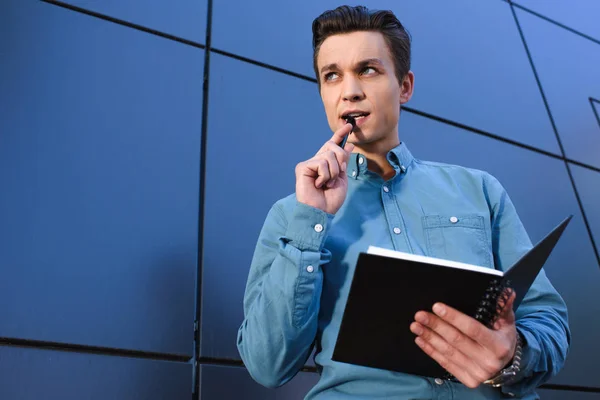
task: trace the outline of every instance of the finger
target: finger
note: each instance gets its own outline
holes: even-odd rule
[[[448,323],[436,316],[432,314],[421,311],[415,315],[415,324],[422,325],[422,335],[427,341],[431,337],[436,348],[448,357],[452,356],[454,352],[458,352],[456,363],[468,367],[467,362],[476,364],[478,370],[480,365],[487,365],[489,359],[493,358],[494,354],[489,350],[484,348],[479,344]],[[482,372],[482,369],[477,372]],[[418,332],[412,332],[418,334]],[[469,366],[471,368],[475,367]]]
[[[411,331],[429,344],[451,362],[462,368],[470,368],[474,367],[473,363],[470,360],[462,351],[449,342],[435,331],[417,322],[413,322],[410,327]]]
[[[516,298],[516,293],[511,289],[507,299],[504,296],[499,303],[502,308],[502,312],[500,314],[498,319],[494,325],[494,329],[498,330],[507,325],[514,325],[516,320],[513,308],[514,302]]]
[[[437,350],[430,344],[420,337],[416,337],[415,342],[425,353],[439,364],[443,368],[451,374],[466,386],[470,388],[476,388],[481,383],[470,374],[467,369],[462,368],[451,361],[440,352]]]
[[[329,169],[329,179],[326,183],[328,184],[333,181],[339,176],[340,170],[340,165],[335,153],[333,151],[329,151],[320,156],[323,157],[327,160]]]
[[[336,144],[332,141],[327,141],[316,155],[322,155],[330,152],[334,154],[341,171],[344,172],[346,171],[348,161],[350,153],[341,148]]]
[[[313,158],[305,162],[305,167],[306,167],[303,171],[304,174],[313,178],[315,178],[315,188],[321,188],[330,178],[329,166],[327,160],[324,158]]]
[[[354,144],[350,143],[347,142],[344,148],[344,149],[347,153],[351,153],[354,150],[355,146]]]
[[[451,307],[441,303],[436,303],[433,307],[433,311],[437,316],[457,329],[469,338],[478,343],[485,348],[490,348],[494,345],[495,338],[491,330],[475,319]]]
[[[439,315],[444,313],[440,306],[446,309],[446,318],[428,314],[430,320],[427,325],[437,332],[453,344],[480,366],[482,370],[491,376],[501,369],[512,355],[511,350],[513,350],[515,341],[510,337],[515,337],[513,324],[500,331],[496,331],[489,329],[478,321],[447,306],[438,303],[433,307]],[[471,347],[470,342],[476,344]]]
[[[339,148],[339,144],[343,141],[341,140],[352,131],[352,126],[349,122],[339,129],[335,131],[333,135],[330,140],[335,143]]]

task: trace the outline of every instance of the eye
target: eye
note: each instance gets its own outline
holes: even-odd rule
[[[328,72],[330,73],[325,74],[324,79],[324,81],[330,81],[336,78],[337,77],[337,73],[333,72]]]
[[[374,67],[365,67],[361,72],[362,75],[370,75],[377,72]]]

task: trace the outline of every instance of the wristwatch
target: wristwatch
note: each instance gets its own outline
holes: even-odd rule
[[[517,340],[515,352],[512,363],[508,366],[503,369],[495,376],[483,382],[494,387],[499,387],[511,382],[515,377],[520,370],[520,366],[522,354],[523,340],[521,334],[517,329]]]

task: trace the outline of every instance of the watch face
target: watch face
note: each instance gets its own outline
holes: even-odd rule
[[[494,377],[484,382],[484,384],[488,384],[494,387],[498,387],[511,381],[516,375],[518,371],[518,366],[516,369],[514,364],[502,370]]]

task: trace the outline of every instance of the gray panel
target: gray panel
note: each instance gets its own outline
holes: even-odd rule
[[[516,10],[537,71],[568,158],[600,167],[600,128],[593,109],[588,98],[600,98],[600,76],[597,69],[600,64],[600,45],[577,35],[524,11]]]
[[[419,1],[376,0],[368,3],[371,8],[392,9],[413,35],[413,70],[416,74],[415,93],[408,106],[556,153],[559,149],[531,68],[508,3],[500,1],[437,0]],[[259,0],[251,2],[241,2],[230,8],[226,2],[215,2],[214,6],[212,46],[313,77],[311,38],[311,22],[322,12],[340,4],[331,0],[316,2],[293,2],[282,8],[276,0]],[[244,26],[244,34],[240,35],[232,26]]]
[[[276,389],[265,388],[254,381],[245,369],[240,367],[233,367],[213,366],[203,365],[201,368],[201,400],[302,400],[307,393],[317,382],[319,377],[316,373],[302,372],[298,373],[292,380],[281,387]]]
[[[0,36],[0,48],[5,56],[0,64],[1,97],[11,101],[0,109],[0,258],[0,336],[192,355],[197,251],[198,175],[202,98],[203,51],[41,2],[11,2],[0,2],[0,25],[9,32]]]
[[[566,400],[564,399],[573,400],[600,400],[600,393],[579,392],[573,391],[554,390],[546,389],[541,389],[537,391],[537,392],[541,399],[542,400]]]
[[[598,17],[600,14],[600,3],[596,0],[579,0],[575,1],[569,0],[513,0],[513,2],[523,6],[546,17],[596,39],[600,41],[600,26],[598,23]]]
[[[596,245],[600,247],[600,173],[595,171],[580,167],[576,165],[571,165],[570,168],[588,220]]]
[[[211,60],[210,102],[207,138],[206,183],[204,241],[201,355],[209,357],[240,358],[236,346],[236,334],[243,318],[242,304],[245,285],[257,237],[270,206],[278,199],[294,191],[294,168],[299,161],[309,158],[331,135],[319,98],[317,85],[219,55],[213,54]]]
[[[203,44],[205,43],[207,15],[208,0],[179,0],[170,2],[162,0],[129,0],[125,1],[117,0],[61,0],[65,3],[142,26]]]
[[[191,397],[192,385],[192,371],[191,364],[152,360],[45,350],[26,348],[0,346],[0,398],[6,400],[27,400],[50,399],[73,400],[135,400],[187,400]]]
[[[551,381],[557,384],[600,387],[597,375],[597,361],[600,357],[600,350],[596,344],[600,331],[600,320],[590,316],[600,315],[600,300],[597,295],[600,284],[600,269],[596,259],[563,161],[552,158],[412,114],[405,113],[401,118],[400,126],[401,136],[417,158],[452,163],[485,170],[497,177],[507,190],[533,242],[537,242],[569,213],[575,216],[545,266],[548,277],[565,300],[569,309],[569,320],[573,337],[571,349],[564,370]]]

